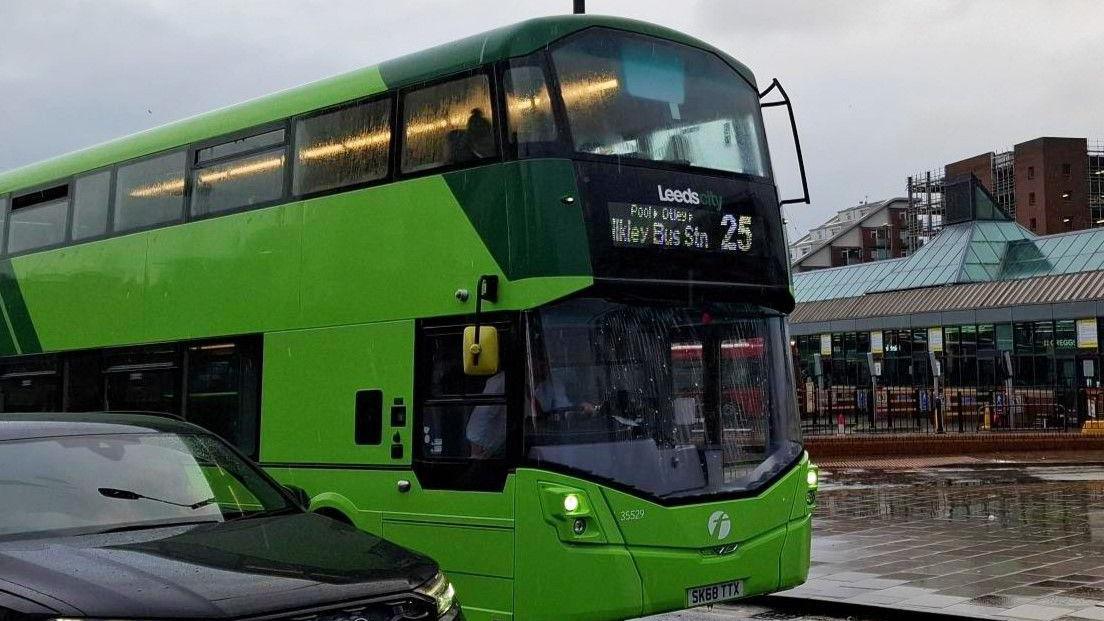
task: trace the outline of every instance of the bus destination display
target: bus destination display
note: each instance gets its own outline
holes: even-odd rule
[[[752,250],[755,236],[752,229],[752,216],[726,213],[717,210],[691,207],[614,202],[608,204],[610,222],[611,238],[614,246],[623,247],[671,249],[679,248],[704,252],[747,253]]]

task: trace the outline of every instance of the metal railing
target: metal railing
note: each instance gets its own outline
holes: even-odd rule
[[[821,389],[812,395],[803,394],[801,400],[803,433],[807,435],[830,435],[896,433],[969,433],[1006,431],[1059,432],[1079,429],[1084,420],[1094,419],[1104,403],[1104,395],[1093,389],[1058,387],[1014,387],[1010,393],[999,388],[985,389],[946,386],[937,393],[930,387],[904,386],[880,386],[876,389],[851,386],[834,386]]]

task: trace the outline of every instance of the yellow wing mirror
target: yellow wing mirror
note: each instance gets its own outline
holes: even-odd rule
[[[483,325],[478,327],[478,339],[477,337],[477,326],[468,326],[464,329],[463,338],[463,346],[464,374],[471,376],[490,376],[499,372],[499,351],[498,332],[495,327]]]
[[[475,325],[465,327],[463,335],[463,348],[464,374],[470,376],[490,376],[498,373],[500,364],[498,331],[495,327],[482,325],[482,301],[497,302],[498,296],[499,278],[495,275],[481,275],[477,283]]]

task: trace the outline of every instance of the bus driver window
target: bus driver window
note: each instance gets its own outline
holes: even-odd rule
[[[464,372],[463,326],[428,328],[421,345],[427,367],[422,385],[421,457],[427,459],[466,459],[481,460],[505,458],[508,452],[507,433],[507,391],[509,379],[505,364],[492,375],[469,375]]]

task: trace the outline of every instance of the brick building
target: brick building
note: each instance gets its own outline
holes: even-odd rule
[[[812,229],[805,235],[790,245],[790,259],[794,272],[800,272],[901,257],[905,255],[907,247],[906,241],[908,206],[907,199],[899,197],[876,202],[860,204],[840,211],[825,223]]]
[[[1017,144],[1011,150],[985,153],[947,164],[943,169],[909,177],[908,184],[911,224],[907,237],[910,251],[914,251],[942,227],[946,203],[944,188],[946,181],[972,175],[995,197],[998,206],[1023,227],[1037,234],[1046,235],[1095,227],[1104,225],[1104,144],[1091,143],[1084,138],[1041,137]]]

